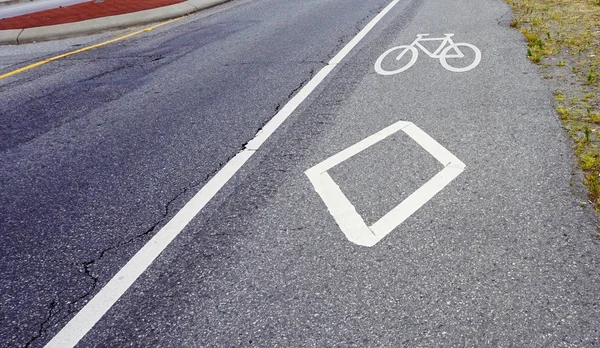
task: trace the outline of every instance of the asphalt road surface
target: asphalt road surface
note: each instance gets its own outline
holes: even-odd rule
[[[67,325],[80,325],[75,316],[125,266],[206,184],[210,185],[240,153],[253,155],[231,176],[137,280],[79,341],[81,347],[299,346],[420,347],[458,346],[573,347],[600,346],[600,246],[595,218],[573,175],[570,143],[554,111],[552,94],[527,57],[522,35],[509,27],[510,10],[502,0],[465,1],[402,0],[390,7],[390,0],[252,0],[231,2],[143,34],[32,69],[0,81],[0,347],[43,347]],[[114,37],[114,32],[81,38],[0,48],[0,74],[49,57]],[[273,133],[266,124],[275,116],[287,112],[291,98],[302,101]],[[259,149],[251,146],[256,134],[269,136]],[[415,41],[421,33],[421,39],[450,37],[454,41]],[[350,48],[339,62],[330,62],[344,47]],[[414,64],[395,74],[382,74],[402,67]],[[380,59],[385,51],[405,45]]]

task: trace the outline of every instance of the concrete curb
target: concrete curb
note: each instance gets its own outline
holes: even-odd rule
[[[0,44],[17,44],[58,39],[100,32],[106,30],[120,28],[171,19],[224,3],[229,0],[189,0],[184,2],[172,5],[136,12],[114,16],[99,18],[77,22],[57,25],[24,29],[0,30]]]

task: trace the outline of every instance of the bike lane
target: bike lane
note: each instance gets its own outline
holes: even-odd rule
[[[597,319],[600,314],[596,286],[600,280],[598,242],[594,240],[595,224],[570,188],[572,160],[568,140],[553,109],[551,94],[525,55],[526,49],[520,34],[509,28],[510,10],[502,1],[409,2],[394,9],[318,90],[287,121],[132,288],[82,341],[83,347],[101,342],[109,346],[135,341],[137,345],[327,346],[334,345],[367,346],[504,346],[590,346],[598,343]],[[439,37],[452,32],[454,42],[472,44],[481,51],[481,62],[468,72],[450,72],[420,49],[414,65],[397,75],[384,76],[375,72],[375,61],[389,48],[412,43],[419,33]],[[448,152],[465,165],[372,247],[360,246],[348,239],[344,223],[374,225],[447,167]],[[373,140],[334,165],[322,167],[357,212],[335,211],[343,203],[339,195],[327,202],[327,189],[319,189],[306,171],[366,139]],[[401,121],[414,125],[413,132],[403,128],[374,140],[370,137]]]

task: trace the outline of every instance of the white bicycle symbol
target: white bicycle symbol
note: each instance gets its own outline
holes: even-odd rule
[[[408,69],[417,62],[418,54],[417,46],[431,58],[438,58],[441,65],[449,71],[458,72],[464,72],[472,69],[480,63],[481,57],[481,51],[475,46],[468,43],[454,43],[451,37],[455,34],[447,34],[442,38],[422,38],[430,34],[418,34],[416,39],[412,44],[399,46],[390,49],[383,53],[377,60],[375,64],[375,70],[382,75],[395,75]],[[399,61],[408,51],[412,53],[410,60],[407,64],[395,70],[387,70],[382,67],[383,60],[391,53],[400,50],[399,54],[395,59]],[[466,67],[456,68],[449,65],[446,58],[464,58],[465,56],[458,47],[468,48],[474,51],[475,57],[474,61]],[[420,43],[424,41],[442,41],[439,47],[432,53]],[[452,49],[456,53],[449,53]]]

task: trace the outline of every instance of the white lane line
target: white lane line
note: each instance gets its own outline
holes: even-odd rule
[[[376,244],[419,209],[465,170],[464,163],[411,122],[399,121],[393,124],[334,155],[309,169],[305,173],[311,182],[337,224],[348,240],[358,245],[370,247]],[[372,225],[368,226],[352,204],[327,172],[330,169],[399,131],[403,131],[445,167],[426,183]]]
[[[46,348],[63,348],[74,347],[94,326],[162,252],[181,232],[187,225],[260,147],[314,90],[328,75],[335,67],[400,0],[394,0],[375,17],[321,70],[279,111],[247,145],[245,149],[239,153],[224,166],[142,249],[137,252],[117,274],[71,319],[63,329],[46,344]]]

